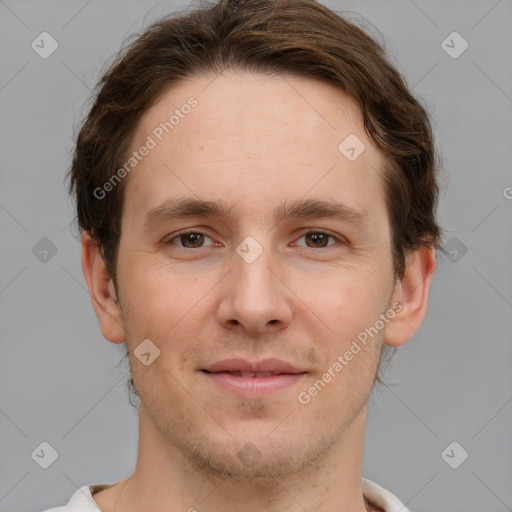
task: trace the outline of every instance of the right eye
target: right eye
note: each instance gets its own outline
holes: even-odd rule
[[[212,239],[206,235],[202,233],[194,231],[186,231],[173,236],[162,243],[166,244],[170,244],[177,245],[182,248],[192,249],[197,248],[202,248],[205,238]],[[182,245],[173,241],[178,240]]]

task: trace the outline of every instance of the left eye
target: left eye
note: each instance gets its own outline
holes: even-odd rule
[[[314,232],[309,232],[301,236],[300,238],[306,238],[306,245],[309,242],[314,245],[307,245],[307,247],[314,248],[323,248],[329,245],[334,245],[328,243],[330,238],[336,241],[337,237],[324,232],[318,231],[312,231]]]

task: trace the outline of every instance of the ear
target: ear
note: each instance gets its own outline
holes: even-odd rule
[[[429,287],[436,268],[435,249],[431,246],[420,248],[407,254],[404,274],[401,280],[397,280],[393,294],[391,304],[398,304],[393,308],[396,312],[395,317],[387,324],[384,333],[384,343],[391,346],[399,346],[410,340],[418,330],[425,317],[427,308]]]
[[[82,254],[82,268],[89,291],[93,307],[100,324],[100,329],[102,334],[105,338],[113,343],[121,343],[125,341],[125,333],[122,323],[121,314],[112,280],[108,274],[104,261],[97,244],[86,230],[81,234]]]

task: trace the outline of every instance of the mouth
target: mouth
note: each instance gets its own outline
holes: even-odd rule
[[[207,366],[201,370],[211,373],[219,373],[221,372],[237,374],[254,374],[264,376],[283,374],[293,374],[304,373],[305,370],[300,369],[288,362],[275,358],[270,358],[257,362],[253,362],[239,358],[232,358],[219,361]]]
[[[277,375],[296,375],[296,373],[276,372],[250,372],[234,370],[235,371],[229,371],[211,372],[207,370],[202,370],[203,372],[210,373],[214,373],[218,374],[221,373],[247,378],[260,378],[269,377]],[[299,372],[302,373],[304,372]]]
[[[251,362],[241,359],[230,359],[213,364],[201,370],[210,382],[214,383],[222,390],[235,395],[247,398],[256,398],[266,396],[281,391],[294,385],[309,372],[300,369],[286,362],[276,359],[269,359],[259,362]]]

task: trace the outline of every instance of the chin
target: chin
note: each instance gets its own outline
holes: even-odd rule
[[[323,438],[311,439],[305,444],[306,436],[301,436],[298,431],[290,432],[283,432],[284,435],[268,434],[266,428],[264,433],[256,427],[246,430],[242,440],[238,439],[221,442],[212,439],[199,441],[197,437],[194,442],[185,447],[183,451],[188,460],[192,462],[200,472],[216,477],[236,481],[273,481],[277,478],[313,468],[314,463],[330,450],[332,443]]]

